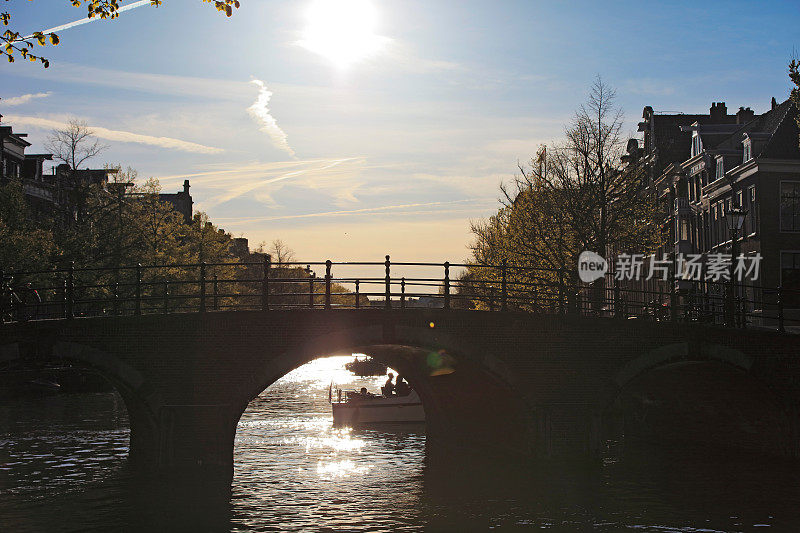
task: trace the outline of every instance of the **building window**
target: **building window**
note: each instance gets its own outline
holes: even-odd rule
[[[716,170],[715,179],[721,179],[724,175],[724,167],[723,158],[719,156],[716,160]]]
[[[693,157],[701,153],[702,149],[702,144],[701,139],[698,133],[694,132],[692,139],[692,155]]]
[[[791,252],[781,252],[781,285],[784,290],[782,297],[785,306],[795,308],[800,307],[800,252],[793,251]]]
[[[782,181],[780,185],[780,225],[782,231],[800,231],[800,181]]]
[[[756,198],[756,187],[752,185],[749,189],[749,207],[748,218],[750,222],[748,226],[752,235],[758,233],[759,212],[758,205]]]
[[[752,157],[752,144],[750,138],[743,140],[743,163],[749,161]]]

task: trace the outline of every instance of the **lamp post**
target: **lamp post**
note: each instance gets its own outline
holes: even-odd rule
[[[726,306],[726,325],[733,327],[735,324],[735,298],[736,280],[734,279],[735,265],[738,254],[738,234],[742,227],[748,211],[736,205],[725,213],[726,222],[731,236],[731,260],[730,273],[728,283],[728,290]]]

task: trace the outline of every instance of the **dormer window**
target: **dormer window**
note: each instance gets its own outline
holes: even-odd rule
[[[696,156],[702,152],[702,144],[701,139],[697,131],[694,131],[692,138],[692,151],[691,153],[692,157]]]
[[[746,138],[743,142],[743,163],[749,161],[752,157],[752,144],[750,139]]]
[[[725,171],[724,170],[724,162],[723,157],[720,157],[716,158],[716,170],[715,179],[720,179],[725,176],[724,175]]]

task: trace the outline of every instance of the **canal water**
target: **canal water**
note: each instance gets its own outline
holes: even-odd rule
[[[252,402],[240,421],[236,437],[234,481],[230,487],[177,486],[139,479],[126,469],[128,434],[125,406],[116,394],[70,394],[0,401],[0,532],[47,531],[465,531],[547,529],[555,531],[800,531],[800,469],[794,464],[737,458],[716,459],[684,451],[657,450],[623,451],[611,445],[600,465],[517,465],[507,470],[470,463],[453,465],[426,457],[424,426],[353,430],[332,428],[327,392],[331,380],[347,388],[367,387],[376,392],[385,378],[355,378],[342,368],[348,358],[321,358],[283,377]]]

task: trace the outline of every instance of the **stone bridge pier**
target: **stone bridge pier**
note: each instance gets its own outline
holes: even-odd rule
[[[661,441],[690,441],[713,450],[731,446],[755,453],[796,457],[800,454],[800,344],[797,337],[764,331],[737,331],[688,324],[472,311],[411,309],[246,311],[92,318],[12,324],[0,328],[0,367],[27,359],[68,361],[100,372],[113,383],[126,403],[131,423],[130,463],[139,469],[164,473],[232,476],[234,439],[238,420],[252,398],[290,371],[320,356],[363,352],[383,361],[403,374],[419,392],[426,412],[428,448],[446,450],[451,456],[476,454],[482,457],[595,457],[607,439],[620,436]]]

